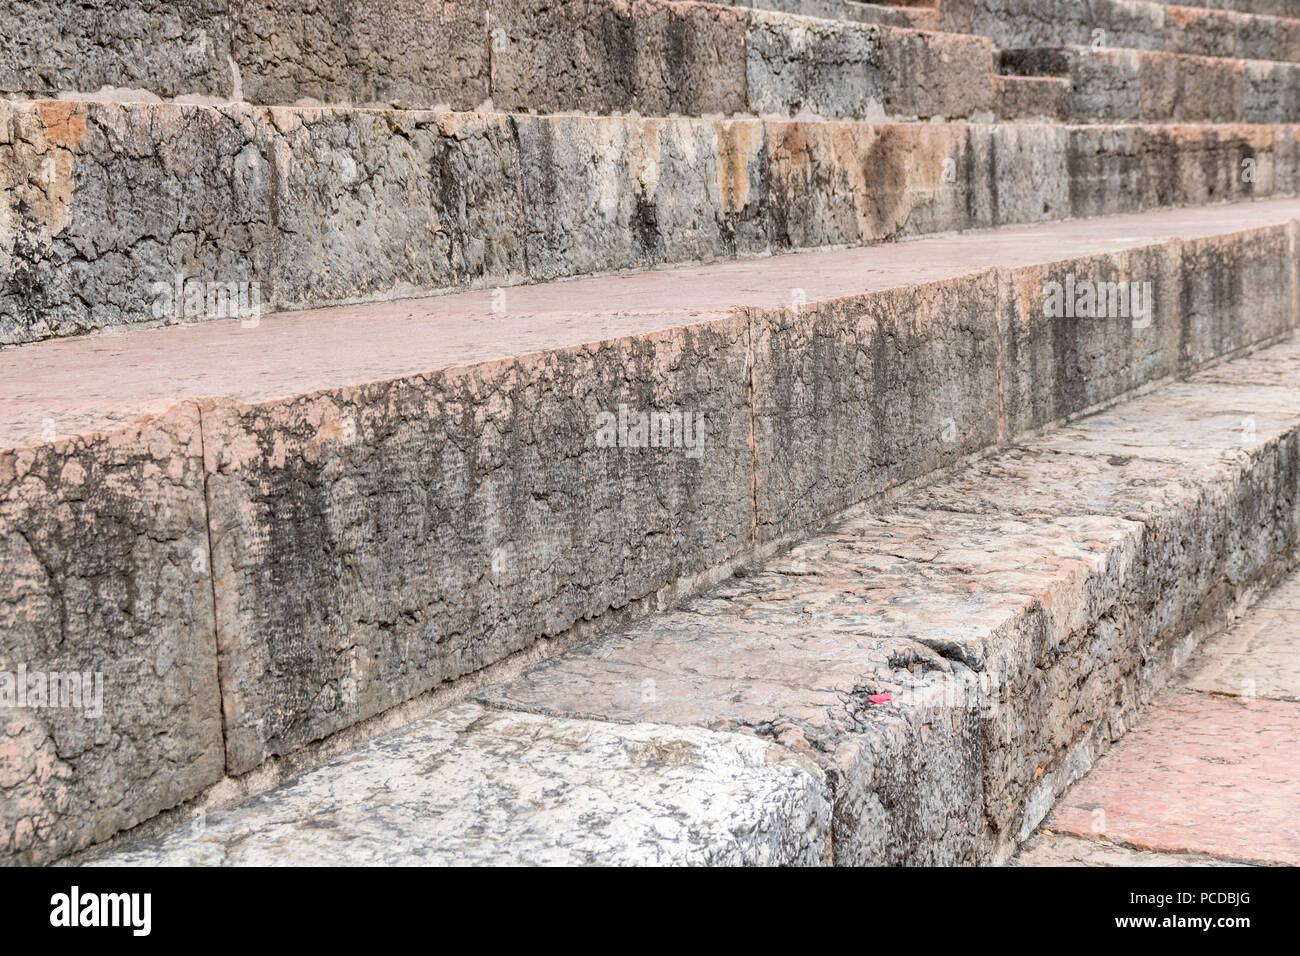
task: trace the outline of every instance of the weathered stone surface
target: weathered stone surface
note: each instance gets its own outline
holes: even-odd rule
[[[977,118],[995,107],[994,52],[991,44],[974,42],[972,38],[949,34],[883,29],[881,39],[881,60],[885,109],[891,117],[958,117]]]
[[[647,724],[624,726],[493,711],[471,704],[454,707],[298,777],[284,787],[228,810],[209,814],[200,833],[186,827],[152,843],[101,858],[105,865],[771,865],[816,865],[824,854],[830,811],[824,780],[811,762],[776,745],[744,735]]]
[[[1300,60],[1300,20],[1292,19],[1300,10],[1295,8],[1285,15],[1272,16],[1248,13],[1241,3],[1225,9],[1206,9],[1210,4],[1191,6],[1180,3],[1168,10],[1157,3],[1131,0],[1092,0],[1088,4],[1072,0],[945,0],[940,6],[941,29],[988,36],[999,48],[1010,49],[1039,46],[1070,45],[1136,49],[1214,57],[1292,61]]]
[[[746,40],[748,108],[759,115],[780,115],[808,112],[830,117],[870,117],[873,111],[882,112],[882,39],[879,28],[849,24],[831,20],[805,19],[792,20],[784,15],[756,13],[749,17]]]
[[[1297,281],[1297,247],[1300,223],[1272,230],[1247,249],[1226,236],[1201,238],[1185,243],[1181,251],[1181,289],[1178,297],[1181,325],[1180,363],[1185,372],[1211,359],[1281,335],[1296,325],[1300,285]],[[1276,290],[1292,289],[1291,300],[1276,294]]]
[[[1098,750],[1123,733],[1127,707],[1116,703],[1132,696],[1135,636],[1124,629],[1120,612],[1129,573],[1136,559],[1140,525],[1121,517],[1085,516],[1046,520],[915,512],[902,507],[846,522],[830,534],[802,543],[787,555],[685,604],[685,610],[725,619],[758,620],[771,627],[815,627],[826,630],[884,635],[917,642],[979,673],[980,703],[991,716],[982,724],[983,800],[990,833],[983,851],[995,859],[1046,810],[1031,792],[1067,786]]]
[[[1298,572],[1292,574],[1240,620],[1205,642],[1184,671],[1182,684],[1189,689],[1212,694],[1240,697],[1248,701],[1258,698],[1300,701],[1300,666],[1297,655],[1300,644],[1300,601],[1296,600],[1300,576]]]
[[[1295,4],[1295,0],[1198,0],[1197,6],[1213,9],[1282,17],[1294,17],[1300,13]],[[1185,0],[1151,0],[1162,5],[1180,7],[1185,6]]]
[[[806,308],[755,311],[754,350],[754,432],[756,444],[756,503],[759,539],[772,541],[795,529],[814,527],[819,520],[900,482],[938,468],[998,440],[998,341],[987,303],[997,300],[997,275],[987,271],[972,278],[895,289],[864,296],[822,300],[815,287],[804,291],[814,303]]]
[[[0,21],[6,26],[0,37],[0,94],[55,98],[61,92],[91,94],[106,88],[144,91],[159,97],[194,96],[228,98],[235,93],[235,78],[231,68],[231,26],[227,15],[229,0],[107,0],[79,7],[54,0],[5,0],[0,5]]]
[[[749,545],[752,512],[745,328],[740,318],[712,324],[257,404],[206,403],[204,424],[229,768],[245,772],[271,754],[285,753],[566,629],[579,620],[622,606],[734,556]],[[637,413],[678,413],[678,430],[661,436],[665,447],[600,447],[600,414],[619,415],[621,406]]]
[[[1300,656],[1296,653],[1300,645],[1300,622],[1294,612],[1255,609],[1242,621],[1208,641],[1200,649],[1191,670],[1192,676],[1183,683],[1190,689],[1208,693],[1253,699],[1259,697],[1278,700],[1300,701]]]
[[[998,75],[994,77],[995,109],[998,120],[1058,120],[1064,117],[1064,100],[1068,90],[1068,80],[1057,77],[1023,77]]]
[[[1193,275],[1180,243],[1162,243],[1115,253],[1069,259],[1041,267],[1005,270],[998,298],[1000,354],[1000,408],[1005,436],[1015,436],[1090,408],[1140,386],[1173,375],[1182,367],[1183,290],[1186,283],[1210,283],[1216,278]],[[1244,303],[1224,301],[1229,317],[1237,318]],[[1288,296],[1272,296],[1271,307],[1281,300],[1289,313]],[[1227,244],[1224,255],[1247,254]],[[1221,285],[1233,283],[1226,272],[1217,278]],[[1281,288],[1290,289],[1289,275]]]
[[[987,106],[992,70],[991,46],[982,38],[910,31],[915,16],[874,17],[895,26],[794,16],[806,10],[742,10],[730,5],[645,0],[526,0],[520,2],[325,0],[188,0],[179,11],[147,0],[116,0],[91,23],[37,0],[9,0],[17,30],[0,54],[0,91],[39,98],[91,94],[120,99],[240,100],[270,106],[293,104],[467,110],[486,104],[512,111],[710,115],[818,113],[822,116],[873,119],[882,115],[881,51],[888,53],[888,108],[899,116],[964,116]]]
[[[904,638],[822,629],[816,624],[768,626],[759,610],[751,620],[687,613],[662,615],[556,659],[507,684],[488,689],[481,698],[497,706],[563,716],[584,716],[627,723],[654,723],[745,731],[774,741],[821,764],[834,797],[833,861],[838,865],[935,865],[977,862],[981,855],[979,694],[974,673]],[[892,694],[891,702],[874,704],[871,695]]]
[[[1234,867],[1247,865],[1226,861],[1200,854],[1159,853],[1149,850],[1138,850],[1099,841],[1045,831],[1034,835],[1007,865],[1029,867],[1093,866],[1106,867]]]
[[[1073,120],[1117,120],[1134,122],[1287,123],[1300,118],[1300,95],[1294,92],[1300,80],[1300,63],[1197,56],[1159,51],[1086,47],[1042,47],[1002,51],[1001,69],[1019,75],[1065,75],[1071,80],[1064,106],[1066,117]]]
[[[222,740],[197,406],[189,402],[162,416],[122,430],[0,450],[0,862],[44,863],[104,839],[185,800],[220,777]]]
[[[146,322],[180,322],[213,317],[213,309],[174,292],[182,281],[232,288],[265,310],[387,298],[464,285],[492,285],[831,245],[852,245],[943,231],[1226,199],[1288,194],[1300,181],[1300,149],[1290,128],[1060,127],[1021,123],[986,126],[785,121],[551,117],[310,109],[0,102],[0,344]],[[1244,182],[1240,170],[1248,158],[1260,174]]]
[[[500,284],[526,277],[524,240],[527,218],[518,133],[511,118],[493,114],[445,114],[409,111],[377,113],[335,110],[258,110],[257,183],[272,188],[271,214],[275,229],[271,248],[248,248],[248,254],[273,259],[275,270],[264,275],[273,303],[286,309],[408,294],[415,290],[467,284]],[[548,197],[543,207],[557,210],[560,197]]]
[[[182,275],[207,281],[236,282],[269,278],[272,260],[271,171],[259,142],[261,131],[253,111],[142,104],[130,107],[80,103],[13,104],[0,100],[0,342],[5,344],[135,322],[169,320],[182,305],[170,295]]]
[[[1126,613],[1135,615],[1128,628],[1141,646],[1139,680],[1145,689],[1161,686],[1178,660],[1177,643],[1190,631],[1216,622],[1223,614],[1276,580],[1300,541],[1295,506],[1300,490],[1299,404],[1290,389],[1175,385],[1073,424],[1009,454],[977,464],[912,497],[921,507],[989,514],[1033,515],[1118,514],[1142,524],[1141,560],[1132,570]]]
[[[732,113],[745,112],[745,13],[725,7],[626,0],[565,0],[545,4],[493,1],[491,7],[491,95],[495,107],[508,110],[611,112],[636,111],[650,115]]]
[[[1297,865],[1300,861],[1300,835],[1295,826],[1295,807],[1300,794],[1294,771],[1300,759],[1300,710],[1294,703],[1263,700],[1248,701],[1185,692],[1169,694],[1069,795],[1053,813],[1049,829],[1074,834],[1094,834],[1133,846],[1168,852],[1197,852],[1245,862]]]
[[[380,4],[370,0],[229,0],[231,52],[241,83],[242,99],[255,104],[286,105],[303,102],[338,105],[381,106],[408,109],[435,108],[474,109],[488,97],[488,6],[474,0],[386,0]]]

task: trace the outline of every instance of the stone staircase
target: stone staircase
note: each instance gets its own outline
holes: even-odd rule
[[[723,4],[661,0],[293,0],[101,0],[91,11],[13,0],[0,8],[0,528],[0,671],[41,687],[99,674],[103,708],[0,701],[0,858],[7,862],[984,863],[1005,860],[1203,637],[1287,573],[1299,536],[1300,116],[1295,10],[1281,0],[1196,9],[1141,2],[1027,4],[1010,0],[886,6],[839,0]]]

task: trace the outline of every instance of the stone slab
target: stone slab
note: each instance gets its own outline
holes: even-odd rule
[[[719,320],[738,308],[804,311],[807,324],[810,305],[956,280],[964,283],[993,269],[1024,270],[1048,262],[1116,255],[1166,243],[1171,236],[1188,243],[1221,234],[1235,234],[1246,259],[1257,237],[1273,248],[1273,231],[1300,217],[1300,201],[1279,200],[1106,217],[1084,222],[1040,224],[852,249],[818,252],[548,284],[262,316],[254,325],[236,318],[41,343],[19,349],[0,349],[0,448],[39,443],[50,422],[56,436],[119,427],[142,415],[159,413],[185,396],[225,396],[249,404],[316,391],[396,378]],[[1025,286],[1036,299],[1043,289]],[[1270,374],[1287,376],[1285,365]],[[1252,363],[1249,375],[1263,374]]]
[[[1300,709],[1293,702],[1240,700],[1183,692],[1170,694],[1056,808],[1048,825],[1054,831],[1081,834],[1095,833],[1127,845],[1168,852],[1202,852],[1238,861],[1290,865],[1300,864],[1300,833],[1294,808],[1300,803],[1300,786],[1294,771],[1300,760]]]
[[[1247,700],[1262,698],[1278,700],[1300,701],[1300,616],[1294,611],[1263,610],[1257,607],[1241,621],[1205,643],[1189,668],[1190,675],[1184,681],[1184,687],[1206,693],[1240,697]]]
[[[1100,0],[1086,5],[1071,0],[945,0],[940,6],[941,29],[987,36],[1000,48],[1011,49],[1037,46],[1072,45],[1135,49],[1213,57],[1289,61],[1300,60],[1300,20],[1293,19],[1300,10],[1294,8],[1284,17],[1242,12],[1244,8],[1209,9],[1210,4],[1165,6],[1156,3],[1131,0]]]
[[[0,101],[0,321],[0,345],[133,325],[173,324],[270,311],[416,296],[455,288],[486,287],[835,246],[854,246],[945,232],[1167,208],[1171,205],[1290,195],[1300,186],[1300,143],[1290,127],[1064,127],[1053,124],[877,124],[842,121],[554,116],[335,109]]]
[[[239,773],[500,659],[591,618],[642,600],[733,559],[751,545],[751,461],[744,322],[733,318],[624,339],[248,405],[225,401],[205,402],[203,415],[229,770]],[[667,416],[658,437],[637,434],[633,416]]]
[[[226,810],[206,814],[201,827],[179,829],[161,839],[94,860],[103,865],[341,866],[476,865],[816,865],[823,858],[830,810],[821,774],[809,762],[772,743],[737,734],[643,724],[624,726],[492,711],[472,704],[454,707],[299,776],[277,790]]]
[[[1148,50],[1050,46],[1001,51],[1001,71],[1018,75],[1061,75],[1070,78],[1070,89],[1064,101],[1064,116],[1073,121],[1171,122],[1176,123],[1287,123],[1300,117],[1300,97],[1294,92],[1300,75],[1300,63],[1268,60],[1249,60]]]
[[[121,426],[186,394],[208,395],[201,408],[229,770],[238,774],[600,615],[644,600],[663,601],[760,543],[815,526],[840,508],[1001,440],[997,337],[976,308],[1001,288],[984,264],[1000,254],[986,236],[705,269],[428,300],[417,304],[161,329],[11,350],[3,436],[20,445],[45,435]],[[1291,208],[1258,206],[1007,234],[1003,263],[1143,243],[1172,229],[1193,238],[1215,226],[1257,221],[1271,250],[1270,220]],[[623,410],[686,414],[697,427],[696,446],[608,449],[597,444],[599,416]],[[1258,517],[1286,484],[1277,479],[1239,513],[1270,540],[1254,552],[1265,562],[1289,538]],[[1265,390],[1272,407],[1247,397],[1237,417],[1254,416],[1265,437],[1287,422],[1285,389]],[[803,281],[814,299],[763,315],[713,312],[728,302],[780,303]],[[799,482],[780,483],[783,441],[801,450],[785,468]],[[866,444],[891,452],[867,466],[853,451]],[[897,282],[944,275],[952,281],[899,290]],[[1255,583],[1257,566],[1233,572],[1234,587]],[[876,285],[877,299],[847,293]],[[951,383],[939,401],[928,383]],[[828,414],[844,401],[843,424]]]
[[[907,639],[873,633],[826,629],[814,622],[797,625],[763,619],[761,613],[748,620],[685,612],[662,615],[557,658],[510,683],[490,688],[480,697],[495,706],[570,717],[739,731],[770,739],[822,766],[834,798],[833,862],[839,865],[950,865],[977,862],[982,855],[980,702],[974,673]],[[890,693],[892,701],[876,704],[871,697]]]
[[[206,527],[198,407],[185,402],[163,415],[111,432],[84,435],[0,452],[0,863],[42,864],[105,839],[197,794],[222,776],[222,725],[216,666],[209,546]]]
[[[0,93],[31,99],[171,100],[275,106],[320,105],[414,110],[491,108],[520,112],[639,113],[643,115],[816,115],[859,119],[968,116],[989,106],[993,60],[991,43],[981,37],[915,31],[916,17],[810,18],[798,4],[770,9],[654,0],[527,0],[516,2],[324,0],[187,0],[180,4],[115,0],[88,17],[40,0],[8,0],[0,13],[14,28],[0,49]]]

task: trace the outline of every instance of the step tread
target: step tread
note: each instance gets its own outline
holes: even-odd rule
[[[1000,267],[1008,268],[1142,246],[1171,235],[1191,239],[1281,224],[1300,217],[1300,200],[1267,200],[991,230],[852,249],[789,254],[769,258],[515,287],[504,290],[505,313],[493,311],[494,292],[482,291],[263,316],[253,329],[234,319],[81,336],[0,349],[0,449],[22,447],[41,441],[50,421],[58,437],[119,428],[146,415],[158,415],[185,398],[223,396],[250,403],[516,357],[542,357],[549,350],[719,321],[743,308],[787,308],[798,288],[811,304],[883,289],[917,286]]]

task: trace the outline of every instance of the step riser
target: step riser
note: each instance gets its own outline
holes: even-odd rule
[[[1187,6],[1252,14],[1283,17],[1300,17],[1300,7],[1295,0],[1194,0],[1153,0],[1163,6]]]
[[[1067,72],[1071,83],[1063,105],[1063,117],[1073,121],[1104,120],[1133,122],[1288,123],[1300,117],[1300,63],[1290,63],[1178,57],[1163,53],[1133,50],[1063,49],[1006,50],[1002,56],[1003,68],[1015,73]]]
[[[76,732],[57,712],[28,728],[21,759],[59,766],[69,789],[58,808],[46,789],[25,790],[17,801],[20,860],[50,860],[198,792],[221,776],[220,732],[226,739],[225,771],[242,774],[272,755],[287,753],[611,609],[700,587],[720,566],[789,534],[806,532],[841,508],[1037,425],[1295,325],[1295,224],[1226,237],[1064,261],[1050,273],[1112,279],[1152,270],[1157,304],[1150,327],[1043,319],[1042,270],[991,271],[920,288],[855,297],[796,310],[756,310],[645,336],[251,406],[214,398],[187,404],[131,435],[59,442],[0,454],[0,538],[7,546],[3,579],[20,585],[0,630],[14,636],[16,661],[57,662],[61,670],[104,670],[110,687],[129,687],[149,654],[185,662],[155,679],[157,699],[182,702],[186,720],[142,707],[112,729],[144,754],[91,777],[73,773],[43,742]],[[595,447],[595,415],[620,407],[702,414],[707,438],[700,455]],[[106,801],[103,779],[140,782],[91,832],[83,809]],[[1107,374],[1084,375],[1082,357],[1111,342],[1121,345]],[[149,748],[166,730],[166,788]],[[109,635],[132,634],[136,650],[103,643]],[[871,468],[858,467],[862,448],[875,449]],[[852,361],[865,347],[871,374]]]
[[[211,318],[219,305],[191,295],[213,283],[232,288],[240,303],[271,310],[382,299],[468,285],[491,286],[693,261],[706,261],[1013,223],[1025,223],[1243,198],[1293,195],[1300,187],[1300,136],[1294,128],[1065,128],[1042,125],[904,125],[521,116],[47,103],[0,107],[0,274],[0,345],[127,325]]]
[[[948,0],[942,6],[942,29],[958,33],[973,33],[989,37],[998,48],[1008,49],[1039,46],[1075,45],[1148,50],[1201,56],[1300,62],[1300,20],[1244,15],[1235,12],[1190,8],[1176,15],[1155,4],[1112,0],[1106,4],[1082,4],[1072,0]]]
[[[363,0],[329,4],[234,2],[228,15],[210,14],[211,4],[194,4],[193,19],[180,20],[174,10],[89,22],[79,10],[26,22],[29,30],[0,71],[0,93],[34,99],[94,94],[106,87],[170,99],[193,97],[267,105],[311,103],[415,109],[477,109],[487,102],[504,111],[638,112],[645,115],[777,114],[812,112],[830,117],[961,116],[992,108],[993,46],[982,38],[920,33],[870,24],[814,20],[711,4],[680,4],[649,0],[560,0],[556,2],[427,2],[416,0],[380,5]],[[143,55],[133,38],[142,34],[165,37]]]

